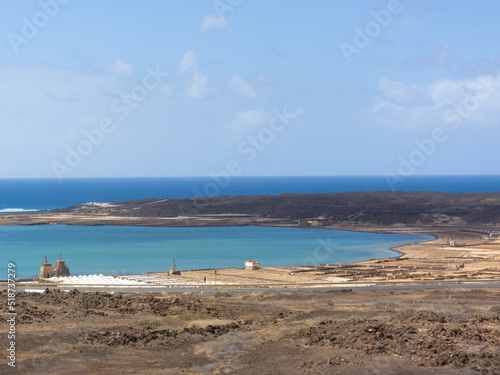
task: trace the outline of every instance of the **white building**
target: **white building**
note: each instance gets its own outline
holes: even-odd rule
[[[255,270],[260,269],[260,263],[254,260],[247,260],[245,263],[245,269],[248,270]]]

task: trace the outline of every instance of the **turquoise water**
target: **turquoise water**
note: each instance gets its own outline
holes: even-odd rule
[[[31,278],[37,276],[45,254],[53,265],[60,252],[73,275],[88,274],[99,274],[118,275],[168,271],[172,264],[172,257],[175,257],[178,268],[182,270],[234,267],[243,267],[246,260],[254,259],[260,262],[262,267],[285,266],[295,266],[308,264],[341,263],[397,256],[390,248],[405,244],[432,240],[431,236],[419,235],[362,233],[321,229],[266,227],[207,227],[167,228],[104,226],[94,227],[51,225],[47,226],[0,226],[0,247],[4,264],[4,273],[0,279],[6,279],[7,261],[16,263],[17,278]]]

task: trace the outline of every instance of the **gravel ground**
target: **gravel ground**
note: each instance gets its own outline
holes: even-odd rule
[[[192,293],[171,295],[63,292],[29,293],[19,292],[16,297],[16,369],[3,364],[1,373],[32,374],[37,373],[60,374],[287,374],[468,374],[500,374],[500,289],[479,290],[353,290],[345,289],[333,291],[229,292],[222,290],[212,294]],[[8,332],[7,319],[1,319],[0,332]],[[2,303],[0,312],[6,317],[8,303]],[[2,351],[7,343],[6,334],[2,334]],[[7,301],[6,292],[0,292],[0,300]]]

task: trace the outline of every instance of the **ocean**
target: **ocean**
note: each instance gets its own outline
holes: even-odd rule
[[[101,202],[135,200],[150,198],[192,198],[197,196],[278,194],[283,193],[319,193],[361,191],[382,191],[391,190],[384,176],[337,176],[333,177],[233,177],[228,181],[223,178],[198,177],[188,178],[107,178],[85,179],[65,179],[61,181],[54,179],[0,179],[0,212],[11,212],[27,210],[40,210],[61,208],[88,202]],[[487,192],[500,191],[500,176],[411,176],[396,184],[397,189],[403,191],[435,191],[456,193],[461,192]]]
[[[397,255],[390,248],[404,244],[431,240],[429,236],[359,233],[317,229],[255,227],[193,228],[157,228],[105,226],[99,227],[52,226],[0,226],[0,252],[2,262],[16,262],[19,278],[30,278],[36,276],[45,255],[53,262],[61,251],[73,274],[96,274],[123,275],[168,270],[171,265],[171,257],[175,257],[180,269],[199,269],[243,266],[245,259],[257,259],[263,267],[329,263],[343,263]],[[366,177],[234,177],[229,180],[209,178],[125,178],[103,179],[67,179],[62,181],[50,179],[0,179],[0,213],[55,209],[88,202],[101,202],[135,200],[150,198],[190,198],[198,196],[275,194],[286,193],[318,193],[360,191],[384,191],[390,189],[384,176]],[[397,185],[399,191],[481,192],[500,191],[500,176],[412,176]]]

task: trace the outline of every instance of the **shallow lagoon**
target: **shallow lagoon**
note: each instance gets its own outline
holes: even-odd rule
[[[172,257],[175,257],[178,268],[182,270],[235,267],[243,267],[245,260],[254,259],[260,262],[262,267],[292,266],[329,263],[342,263],[397,256],[398,253],[388,249],[406,244],[427,241],[434,237],[425,235],[381,234],[315,229],[252,226],[246,227],[186,227],[178,228],[168,227],[76,226],[50,225],[46,226],[0,226],[0,248],[5,264],[11,261],[16,264],[17,278],[31,278],[37,276],[45,254],[52,265],[61,251],[72,275],[95,274],[118,275],[168,271],[172,264]]]

